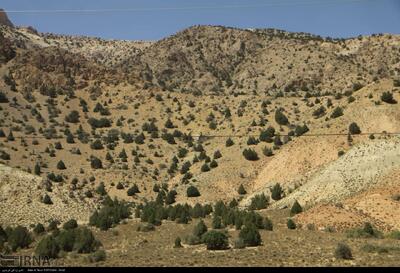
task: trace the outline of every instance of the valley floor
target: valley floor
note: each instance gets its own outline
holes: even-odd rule
[[[188,246],[183,244],[184,248],[173,248],[175,238],[179,236],[183,239],[187,235],[191,234],[194,227],[198,220],[194,219],[191,223],[184,225],[166,221],[154,231],[146,232],[139,232],[135,230],[139,223],[140,219],[132,219],[127,222],[107,231],[95,230],[95,236],[102,242],[107,254],[107,260],[95,264],[89,262],[86,256],[70,254],[66,257],[55,261],[52,265],[63,266],[191,266],[262,266],[399,266],[400,254],[400,240],[388,239],[348,239],[344,233],[334,232],[315,231],[302,229],[294,230],[287,230],[286,221],[290,213],[286,210],[275,210],[273,211],[261,211],[261,215],[268,215],[274,224],[274,231],[259,230],[263,241],[263,246],[241,249],[231,249],[223,251],[207,251],[205,245]],[[341,260],[334,257],[335,248],[339,242],[344,242],[352,249],[353,260]],[[366,252],[363,248],[367,244],[381,247],[381,249],[386,249],[386,253],[374,253]],[[229,232],[231,244],[237,237],[239,232],[232,229]],[[205,222],[210,229],[211,219],[207,218]],[[27,255],[34,250],[29,249],[24,251]]]

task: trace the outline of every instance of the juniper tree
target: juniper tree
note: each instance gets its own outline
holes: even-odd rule
[[[297,200],[295,200],[294,204],[293,204],[291,209],[290,211],[290,215],[292,216],[302,212],[303,210],[301,206]]]
[[[276,201],[281,199],[282,198],[283,190],[279,183],[276,183],[271,190],[271,198]]]
[[[240,195],[245,195],[247,193],[242,183],[239,187],[238,192]]]

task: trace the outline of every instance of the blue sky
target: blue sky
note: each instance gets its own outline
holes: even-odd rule
[[[168,36],[187,27],[200,24],[233,26],[243,28],[277,28],[292,31],[308,32],[324,36],[337,37],[348,37],[376,33],[400,34],[400,0],[233,0],[203,1],[182,0],[69,0],[1,0],[0,7],[12,12],[8,14],[15,25],[30,25],[42,32],[95,36],[110,39],[155,40]],[[101,12],[60,12],[56,13],[42,12],[14,12],[24,10],[88,10],[101,9]],[[119,11],[104,11],[104,9],[116,9]]]

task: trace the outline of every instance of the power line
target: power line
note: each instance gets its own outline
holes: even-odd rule
[[[89,9],[72,9],[36,10],[6,10],[5,13],[72,13],[94,13],[117,12],[134,12],[169,11],[201,10],[226,9],[238,9],[255,8],[272,7],[291,6],[312,5],[343,4],[350,3],[363,2],[376,1],[374,0],[333,0],[329,1],[325,0],[323,1],[293,1],[285,2],[281,1],[272,3],[261,4],[247,5],[232,5],[210,6],[197,6],[175,7],[167,7],[145,8],[121,8]]]

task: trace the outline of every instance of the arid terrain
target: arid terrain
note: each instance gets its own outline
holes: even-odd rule
[[[45,236],[34,228],[40,223],[47,227],[54,219],[62,225],[73,218],[81,227],[88,227],[100,242],[107,258],[90,258],[89,251],[61,251],[54,263],[61,266],[83,265],[118,266],[400,266],[400,64],[400,35],[380,34],[344,39],[325,38],[307,33],[295,33],[272,29],[248,30],[218,26],[194,26],[158,41],[122,41],[38,32],[34,27],[16,27],[0,12],[0,227],[26,227],[34,236],[30,245],[10,250],[0,231],[0,250],[31,255]],[[203,217],[209,230],[220,215],[224,223],[218,230],[225,230],[229,236],[229,250],[207,250],[204,244],[184,240]],[[243,228],[236,222],[241,212],[258,214],[273,221],[273,231],[258,227],[262,242],[260,246],[235,247],[235,239]],[[335,247],[343,241],[352,249],[353,259],[334,257]],[[114,206],[111,223],[93,220],[93,214]],[[199,204],[215,206],[213,211],[200,217],[192,215]],[[117,205],[109,204],[106,196],[121,201],[131,209],[127,216]],[[218,216],[216,204],[221,200],[229,207]],[[144,223],[154,224],[156,230],[141,233]],[[369,236],[348,234],[364,227]],[[183,215],[171,216],[171,206],[181,206],[177,210]],[[190,214],[188,223],[178,223],[186,212]],[[183,246],[174,248],[174,240],[181,237]],[[294,229],[288,229],[288,218],[297,223]],[[365,224],[370,223],[376,232],[368,233]],[[302,210],[293,212],[295,202],[301,206]],[[256,205],[261,195],[267,199]],[[8,240],[13,232],[5,230]],[[49,234],[55,229],[45,228]],[[189,194],[195,188],[198,194]]]

